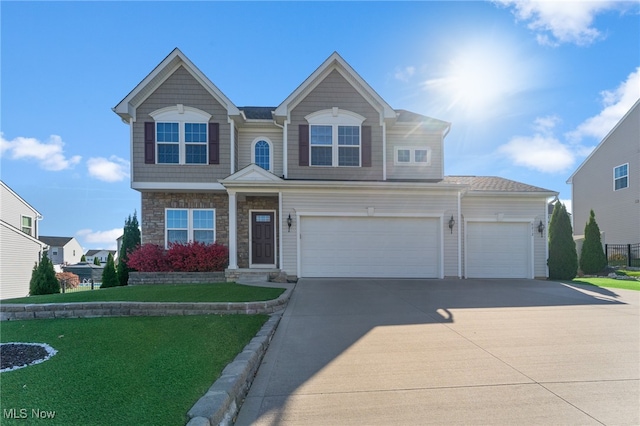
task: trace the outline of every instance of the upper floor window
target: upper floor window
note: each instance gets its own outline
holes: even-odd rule
[[[430,165],[431,150],[427,148],[405,147],[395,147],[395,156],[394,163],[397,165],[402,165],[423,166]]]
[[[199,242],[212,245],[215,241],[215,209],[166,209],[165,220],[165,238],[167,247],[172,243],[178,243]]]
[[[309,123],[309,146],[310,166],[353,167],[360,167],[362,163],[362,141],[361,129],[365,118],[357,114],[334,107],[334,108],[313,113],[305,117]]]
[[[624,189],[628,187],[628,163],[621,165],[614,168],[614,190]]]
[[[209,156],[208,150],[209,146],[208,123],[211,115],[203,111],[178,104],[179,105],[160,109],[149,114],[155,119],[155,135],[156,153],[155,157],[158,164],[207,164]]]
[[[33,218],[28,216],[21,216],[21,224],[22,232],[31,236],[35,236],[33,234]]]
[[[257,138],[252,144],[252,162],[257,165],[268,171],[273,171],[272,150],[272,144],[268,139],[264,138]]]

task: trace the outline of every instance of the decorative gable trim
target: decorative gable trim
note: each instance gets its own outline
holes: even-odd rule
[[[177,47],[119,103],[112,110],[117,114],[128,124],[131,119],[136,120],[136,108],[149,96],[181,66],[185,68],[217,101],[227,109],[228,115],[239,115],[240,111],[183,53]]]
[[[288,121],[290,118],[290,112],[334,70],[340,73],[380,114],[380,121],[381,125],[385,120],[395,120],[396,113],[387,102],[382,99],[365,80],[361,78],[353,68],[336,52],[335,52],[291,94],[275,109],[275,116],[285,117]]]
[[[261,167],[255,164],[251,164],[222,180],[218,180],[221,184],[225,185],[236,183],[259,182],[270,182],[274,183],[283,182],[285,181],[272,173],[265,170]]]

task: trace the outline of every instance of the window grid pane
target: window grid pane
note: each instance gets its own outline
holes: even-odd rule
[[[339,147],[339,161],[338,159],[339,166],[359,166],[360,160],[360,152],[359,147]]]
[[[167,241],[168,245],[172,244],[173,243],[187,243],[188,241],[188,231],[186,230],[168,230],[167,237]]]
[[[256,143],[255,148],[254,157],[255,155],[255,164],[261,167],[266,170],[269,170],[270,162],[270,153],[269,146],[268,142],[261,140]]]
[[[188,229],[188,210],[167,210],[167,228],[176,229],[176,228],[183,229]]]
[[[193,229],[213,229],[214,227],[213,214],[213,210],[193,210]]]
[[[628,187],[628,178],[626,177],[621,177],[623,178],[616,179],[615,182],[615,190],[623,189]]]
[[[359,146],[360,144],[359,126],[338,126],[338,144],[341,145]]]
[[[407,149],[397,150],[397,161],[400,162],[410,162],[410,150]]]
[[[428,151],[426,150],[415,150],[415,162],[420,163],[426,163],[428,160]]]
[[[194,230],[194,241],[206,244],[213,244],[214,242],[214,233],[213,231],[205,230]]]
[[[157,123],[157,127],[156,136],[157,142],[166,142],[179,143],[179,136],[178,123]]]
[[[311,165],[318,166],[332,166],[332,147],[321,147],[311,146]]]
[[[332,145],[332,126],[311,126],[311,137],[310,141],[311,145]]]
[[[179,163],[179,144],[168,144],[164,143],[162,144],[158,144],[158,163],[162,163],[175,164]]]
[[[207,146],[203,145],[187,144],[186,147],[186,159],[185,157],[186,164],[207,164]]]
[[[206,124],[200,123],[185,123],[185,143],[207,143],[207,128]]]

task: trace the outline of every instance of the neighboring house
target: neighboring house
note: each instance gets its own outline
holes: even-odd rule
[[[594,210],[596,221],[603,235],[603,243],[612,244],[633,244],[640,243],[640,101],[639,99],[570,177],[567,182],[572,185],[572,205],[574,234],[579,238],[583,233],[590,214],[590,210]]]
[[[29,290],[29,285],[34,265],[40,260],[42,253],[46,248],[46,244],[38,240],[38,221],[42,219],[41,214],[4,183],[0,181],[1,192],[0,199],[0,299],[28,296]]]
[[[101,263],[102,264],[106,265],[109,253],[111,253],[113,257],[115,262],[117,258],[117,250],[88,250],[85,254],[85,259],[87,263],[94,263],[94,258],[95,260],[96,256]]]
[[[40,236],[42,237],[38,238],[49,246],[48,256],[54,265],[55,266],[74,264],[80,262],[83,254],[83,249],[77,240],[73,237]]]
[[[141,193],[141,241],[165,246],[174,241],[216,241],[229,247],[229,271],[247,268],[276,268],[289,276],[304,277],[547,277],[547,202],[558,193],[497,177],[445,176],[443,142],[451,126],[446,122],[391,107],[335,52],[277,107],[236,107],[180,50],[176,48],[113,109],[131,129],[131,187]]]

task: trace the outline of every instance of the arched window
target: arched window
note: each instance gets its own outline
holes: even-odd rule
[[[259,166],[268,171],[272,171],[272,166],[271,145],[270,141],[263,138],[260,138],[255,140],[253,144],[252,155],[252,159],[255,164]]]

